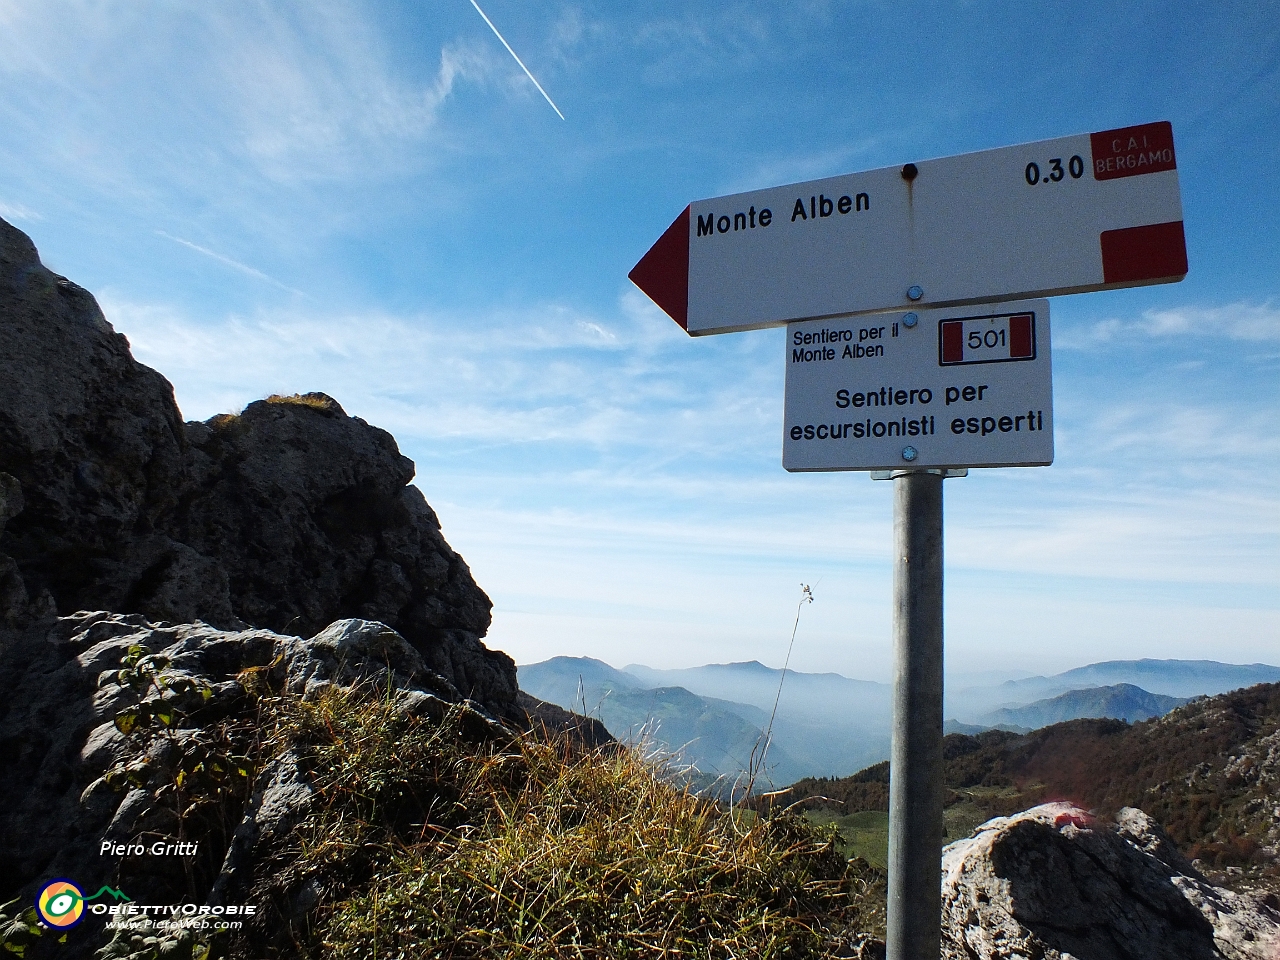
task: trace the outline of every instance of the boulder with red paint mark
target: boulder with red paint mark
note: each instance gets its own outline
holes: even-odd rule
[[[1280,913],[1273,898],[1249,896],[1213,886],[1200,875],[1156,824],[1140,810],[1125,807],[1110,824],[1068,803],[1051,803],[981,825],[969,838],[950,844],[943,853],[943,957],[947,960],[1275,960],[1280,956]]]

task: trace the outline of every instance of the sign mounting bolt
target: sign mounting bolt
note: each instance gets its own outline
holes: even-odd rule
[[[917,325],[919,318],[915,312],[909,312],[904,315],[902,322],[905,327],[909,328],[913,328]]]
[[[908,462],[914,461],[918,455],[918,451],[912,446],[908,445],[902,449],[901,453],[902,459]]]
[[[912,285],[907,291],[907,297],[913,301],[918,301],[923,297],[924,293],[923,288],[918,285]]]

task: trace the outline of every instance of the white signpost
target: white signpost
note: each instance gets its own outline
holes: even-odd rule
[[[1048,301],[1043,299],[976,308],[971,306],[865,315],[846,319],[799,322],[788,324],[782,466],[789,471],[875,470],[1047,465],[1053,461],[1052,395]]]
[[[631,279],[692,335],[755,329],[793,321],[922,306],[992,302],[1181,280],[1188,270],[1171,124],[1159,122],[996,149],[695,202],[682,213],[631,273]]]
[[[889,882],[886,939],[888,960],[917,960],[939,956],[942,823],[942,480],[972,466],[1048,465],[1054,459],[1048,302],[1028,298],[1182,280],[1188,270],[1172,129],[1166,121],[1009,147],[696,202],[687,207],[629,274],[634,283],[692,336],[788,325],[783,465],[789,471],[873,470],[894,481],[894,710],[890,768]]]

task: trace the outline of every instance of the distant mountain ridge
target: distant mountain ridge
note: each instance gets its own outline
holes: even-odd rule
[[[1231,664],[1207,660],[1142,659],[1135,661],[1108,661],[1072,669],[1059,674],[1054,678],[1073,687],[1088,685],[1106,686],[1121,682],[1129,682],[1157,694],[1186,697],[1223,693],[1260,683],[1280,683],[1280,667],[1261,663],[1245,664]],[[1225,689],[1207,693],[1205,687],[1221,687]]]
[[[839,704],[859,715],[870,718],[889,706],[891,685],[870,681],[852,679],[836,673],[810,673],[788,670],[783,681],[783,670],[768,667],[755,660],[723,664],[713,664],[681,669],[657,669],[635,664],[626,666],[623,672],[632,677],[642,686],[682,686],[699,695],[746,703],[771,712],[777,699],[779,710],[791,717],[801,716],[821,722],[830,720],[833,705]]]
[[[777,702],[765,788],[781,787],[802,777],[843,777],[889,756],[892,687],[887,684],[849,678],[839,674],[787,671],[779,698],[782,671],[755,661],[707,665],[680,669],[657,669],[633,663],[622,670],[590,657],[559,657],[517,668],[520,688],[541,699],[600,719],[614,735],[626,739],[644,728],[658,744],[676,750],[706,773],[727,774],[733,763],[745,768]],[[1263,664],[1235,665],[1211,661],[1137,660],[1092,664],[1049,677],[1034,677],[948,692],[947,731],[973,733],[999,726],[1024,731],[1063,721],[1087,717],[1109,717],[1129,722],[1165,714],[1188,697],[1218,693],[1262,682],[1280,682],[1280,667]]]
[[[599,660],[586,657],[556,657],[543,662],[517,667],[518,681],[522,689],[539,698],[577,712],[591,715],[598,704],[586,694],[589,690],[602,694],[608,691],[635,689],[642,687],[633,677]]]
[[[782,671],[753,660],[664,671],[632,663],[623,670],[645,685],[679,685],[699,695],[749,705],[767,716],[774,716],[769,758],[780,762],[769,771],[770,786],[777,787],[792,782],[787,771],[847,773],[888,754],[891,706],[891,686],[883,683],[854,679],[835,673],[808,673],[794,670]],[[782,763],[785,756],[793,765]]]
[[[648,686],[637,678],[592,658],[557,657],[540,663],[518,667],[518,678],[521,688],[535,697],[599,719],[614,736],[625,742],[637,742],[672,753],[677,764],[692,763],[706,777],[698,781],[704,784],[719,777],[731,781],[749,767],[758,766],[769,714],[755,705],[700,695],[675,684]],[[767,750],[761,785],[787,784],[804,775],[811,765],[792,757],[786,747],[774,741]]]
[[[1001,708],[983,715],[979,720],[980,725],[1004,729],[1016,728],[1020,731],[1029,731],[1057,723],[1086,718],[1113,718],[1132,723],[1162,716],[1191,699],[1153,694],[1135,685],[1123,683],[1114,685],[1073,690],[1055,697],[1041,700],[1017,708]]]
[[[756,662],[709,665],[682,670],[658,670],[634,664],[622,671],[593,658],[558,657],[517,668],[520,688],[542,700],[598,718],[619,739],[633,739],[643,731],[648,740],[676,752],[707,774],[731,776],[746,768],[757,755],[777,699],[778,707],[760,786],[766,789],[785,785],[816,770],[847,773],[888,753],[889,690],[887,685],[849,679],[837,674],[809,674],[788,670],[779,700],[780,671]]]
[[[1128,684],[1139,687],[1153,694],[1176,697],[1212,696],[1261,683],[1280,683],[1280,666],[1261,663],[1231,664],[1208,660],[1141,659],[1109,661],[1079,667],[1051,676],[1039,676],[1007,681],[1000,684],[949,691],[948,715],[973,722],[981,714],[1000,707],[1014,707],[1057,696],[1072,690]]]

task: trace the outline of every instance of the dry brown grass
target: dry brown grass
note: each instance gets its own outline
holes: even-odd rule
[[[517,735],[501,744],[468,737],[463,713],[453,709],[442,721],[399,715],[391,698],[334,689],[311,702],[276,700],[274,743],[305,754],[321,801],[297,832],[298,846],[275,873],[277,884],[308,875],[330,892],[298,946],[317,955],[368,958],[636,958],[640,957],[785,958],[846,956],[878,925],[881,873],[838,854],[832,831],[818,831],[794,817],[736,813],[672,785],[652,763],[633,750],[590,751],[568,743]]]
[[[272,404],[283,404],[304,406],[323,411],[328,413],[339,409],[337,402],[330,397],[322,393],[313,392],[305,394],[284,395],[274,394],[265,398],[265,402]]]

